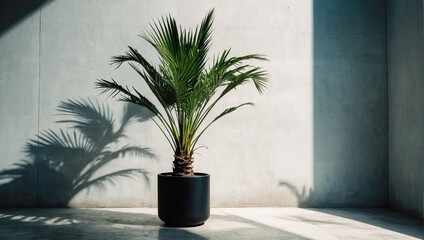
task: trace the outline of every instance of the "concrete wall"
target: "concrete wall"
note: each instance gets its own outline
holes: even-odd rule
[[[388,5],[388,63],[389,69],[388,73],[389,89],[389,190],[390,194],[389,201],[391,207],[398,209],[420,218],[424,218],[423,206],[424,202],[424,99],[424,69],[423,65],[424,61],[423,12],[424,2],[420,0],[403,1],[389,0]]]
[[[67,205],[76,207],[111,206],[156,206],[156,173],[171,170],[172,153],[162,135],[150,120],[128,126],[122,123],[123,104],[98,95],[94,88],[95,78],[113,78],[123,83],[129,83],[141,89],[146,89],[133,71],[128,66],[115,70],[108,64],[111,56],[123,53],[127,45],[135,46],[149,59],[157,61],[153,50],[137,36],[151,19],[170,13],[185,26],[193,26],[200,22],[207,10],[216,7],[212,54],[231,47],[234,55],[253,53],[265,53],[271,62],[261,63],[271,74],[271,86],[264,96],[259,96],[252,87],[243,87],[222,102],[217,110],[250,100],[257,106],[242,109],[216,123],[204,136],[200,144],[208,146],[199,150],[195,157],[195,171],[211,173],[211,205],[217,206],[386,206],[387,163],[386,98],[385,1],[262,1],[183,1],[112,1],[76,1],[54,0],[44,4],[2,31],[0,38],[0,113],[1,186],[0,206],[56,206]],[[96,165],[96,160],[105,161],[104,155],[88,153],[72,139],[62,137],[61,131],[87,139],[99,149],[114,152],[112,159],[103,165]],[[71,128],[73,116],[61,114],[56,107],[62,102],[73,104],[73,114],[85,114],[85,122],[98,123],[92,131]],[[140,149],[140,156],[118,154],[123,145],[134,143],[151,149]],[[125,126],[128,138],[118,137],[118,143],[112,143],[113,139],[102,135],[106,132],[115,133],[118,126]],[[109,106],[111,117],[82,100],[89,98]],[[73,179],[82,177],[85,188],[75,190]],[[36,139],[37,132],[51,138],[50,144],[44,144],[50,139]],[[110,128],[111,118],[115,119],[115,131]],[[143,171],[147,171],[149,179],[144,178]]]
[[[314,91],[314,189],[313,200],[319,206],[371,206],[380,207],[387,205],[387,84],[386,51],[386,26],[385,1],[378,0],[374,1],[362,0],[358,1],[314,0],[314,67],[313,71]]]

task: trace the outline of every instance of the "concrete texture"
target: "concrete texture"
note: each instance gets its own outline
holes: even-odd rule
[[[389,119],[389,197],[390,206],[408,213],[424,220],[424,100],[424,70],[423,66],[424,58],[424,29],[423,10],[424,4],[423,0],[411,1],[401,1],[389,0],[388,5],[388,45]]]
[[[135,1],[54,0],[47,2],[7,28],[0,37],[1,132],[0,145],[1,192],[0,206],[143,207],[156,206],[156,174],[171,170],[172,153],[160,132],[150,120],[126,127],[126,137],[105,146],[100,130],[111,130],[110,120],[98,109],[85,105],[72,112],[80,115],[89,110],[88,121],[97,123],[97,133],[88,133],[71,126],[75,116],[58,113],[57,106],[72,99],[97,101],[108,106],[115,122],[114,131],[118,128],[122,117],[122,103],[98,95],[94,88],[95,78],[111,78],[145,89],[138,77],[128,66],[115,71],[109,64],[110,57],[124,52],[127,45],[134,46],[149,59],[157,61],[156,54],[137,35],[145,28],[150,20],[169,13],[185,26],[197,25],[209,9],[216,8],[212,54],[231,47],[234,55],[257,53],[266,54],[271,62],[261,63],[271,74],[271,86],[264,96],[259,96],[253,88],[242,87],[218,106],[217,112],[229,106],[248,101],[254,102],[257,106],[242,109],[216,123],[203,137],[200,144],[209,147],[200,149],[195,156],[195,171],[211,173],[211,206],[385,206],[387,202],[387,153],[386,98],[385,1],[296,1],[292,0],[252,1],[183,1]],[[62,132],[85,139],[88,135],[91,145],[101,146],[115,153],[115,158],[100,167],[93,167],[99,156],[82,151]],[[144,155],[124,154],[119,150],[127,144],[137,144],[141,147],[148,147],[156,156],[153,160]],[[88,170],[93,173],[86,181],[101,180],[77,192],[65,191],[76,187],[74,178]],[[44,134],[49,129],[61,139],[53,143],[40,139],[44,148],[38,148],[37,133]],[[149,179],[135,177],[127,169],[135,169],[148,172]],[[10,11],[4,7],[0,11]]]
[[[387,205],[388,182],[387,169],[387,104],[386,27],[385,0],[374,1],[362,0],[356,1],[314,0],[313,25],[314,29],[313,42],[313,111],[314,133],[313,137],[314,147],[314,188],[308,200],[315,206],[372,206],[379,207]]]
[[[22,150],[25,143],[28,139],[38,132],[39,121],[38,117],[39,99],[39,61],[40,31],[39,27],[40,11],[34,11],[24,19],[26,20],[19,23],[19,27],[9,29],[2,24],[0,39],[0,119],[0,151],[2,156],[0,162],[0,170],[13,164],[26,157]],[[25,204],[29,206],[36,206],[37,178],[37,171],[27,171],[28,181],[21,187],[27,189],[33,189],[22,199],[15,199],[14,202]],[[9,199],[7,194],[2,192],[13,193],[17,187],[8,185],[9,186],[0,186],[2,199]],[[1,11],[2,18],[8,18],[3,7]],[[0,177],[0,185],[8,180]],[[5,25],[10,26],[11,23]]]
[[[240,208],[212,209],[210,218],[204,225],[190,228],[166,228],[156,215],[157,209],[147,208],[120,209],[18,209],[0,210],[0,237],[11,239],[140,239],[280,239],[324,240],[343,239],[391,239],[408,240],[424,238],[424,229],[422,223],[416,220],[410,219],[390,211],[379,209],[310,209],[288,208]]]

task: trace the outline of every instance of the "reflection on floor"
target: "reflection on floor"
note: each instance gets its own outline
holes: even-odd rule
[[[212,209],[210,218],[204,225],[191,228],[166,228],[156,215],[157,209],[149,208],[105,208],[103,209],[0,209],[0,239],[233,239],[323,239],[327,240],[336,239],[424,239],[424,231],[423,222],[409,218],[385,209],[316,209],[286,208],[226,208]]]

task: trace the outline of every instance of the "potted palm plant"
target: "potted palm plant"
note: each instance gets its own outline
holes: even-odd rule
[[[237,57],[230,57],[230,50],[226,50],[211,60],[209,67],[205,66],[208,61],[207,54],[210,47],[214,9],[207,13],[200,26],[193,29],[182,29],[171,16],[163,17],[152,24],[141,36],[145,40],[156,50],[159,56],[160,62],[157,66],[151,65],[135,48],[129,47],[126,53],[112,58],[112,63],[118,67],[125,62],[138,73],[161,105],[161,110],[157,107],[134,87],[122,86],[113,79],[109,80],[99,79],[96,83],[96,87],[112,96],[120,96],[119,100],[134,103],[142,106],[154,113],[152,119],[162,132],[174,152],[172,172],[158,174],[158,210],[159,216],[167,225],[186,226],[192,226],[202,224],[209,216],[209,174],[194,172],[193,167],[193,154],[200,137],[215,121],[245,105],[254,105],[250,102],[241,104],[226,109],[213,118],[209,118],[211,111],[222,98],[237,87],[250,81],[261,94],[267,85],[266,71],[261,68],[246,64],[246,60],[267,60],[261,55],[253,54]]]

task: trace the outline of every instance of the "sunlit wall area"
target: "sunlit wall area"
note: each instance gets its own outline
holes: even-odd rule
[[[244,102],[254,102],[256,106],[243,108],[217,122],[203,137],[199,145],[205,145],[195,154],[194,171],[211,173],[211,203],[212,207],[269,206],[385,206],[387,202],[387,146],[386,9],[385,1],[299,1],[295,0],[249,1],[147,1],[127,0],[123,1],[51,0],[33,8],[2,31],[0,37],[0,150],[2,154],[0,161],[0,206],[147,207],[156,206],[156,173],[171,171],[173,154],[166,141],[147,114],[136,125],[125,122],[134,110],[120,102],[100,96],[93,86],[96,78],[115,79],[121,83],[135,86],[148,96],[152,96],[137,74],[128,65],[116,70],[109,64],[111,56],[123,54],[129,44],[154,63],[158,61],[153,49],[138,36],[151,20],[170,13],[183,25],[193,27],[200,22],[208,10],[216,8],[211,56],[229,48],[233,56],[255,53],[265,54],[271,61],[255,63],[269,70],[270,88],[261,96],[252,88],[243,86],[220,103],[215,113]],[[91,128],[74,128],[77,119],[93,124]],[[97,151],[87,151],[87,142]]]
[[[424,4],[422,0],[412,1],[403,1],[389,0],[388,5],[388,45],[389,119],[389,178],[390,206],[409,213],[420,218],[424,218],[424,111],[424,69],[423,64],[424,60],[423,9]]]

